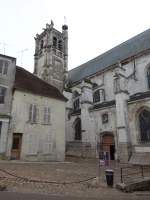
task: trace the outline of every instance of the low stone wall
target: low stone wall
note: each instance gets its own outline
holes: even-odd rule
[[[66,145],[66,156],[82,157],[83,158],[96,158],[96,149],[92,147],[90,143],[74,142],[68,142]]]

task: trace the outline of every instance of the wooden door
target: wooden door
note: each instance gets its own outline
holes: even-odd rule
[[[103,136],[102,139],[102,151],[104,151],[109,152],[109,156],[111,160],[114,160],[115,149],[114,140],[114,136],[112,135],[107,134]]]
[[[11,154],[11,158],[14,159],[19,160],[20,158],[21,149],[22,139],[22,134],[18,133],[14,133],[13,136],[12,147]]]

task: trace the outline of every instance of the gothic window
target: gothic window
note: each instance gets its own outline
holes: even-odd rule
[[[55,47],[56,49],[57,45],[57,38],[55,37],[53,37],[53,47]]]
[[[1,135],[2,123],[2,121],[0,121],[0,137]]]
[[[45,107],[44,110],[44,124],[50,124],[50,108],[49,107]]]
[[[62,50],[62,42],[63,41],[59,40],[58,44],[58,48],[61,52]]]
[[[75,127],[74,125],[75,131],[75,140],[81,140],[82,139],[81,126],[81,119],[79,118],[77,118],[75,122]]]
[[[75,101],[74,99],[73,107],[74,111],[76,111],[80,109],[80,101],[78,97]]]
[[[29,121],[32,123],[36,123],[37,119],[37,109],[36,105],[32,104],[31,104],[29,108]]]
[[[6,92],[6,88],[5,88],[1,86],[0,87],[0,104],[4,104],[5,96]]]
[[[100,90],[96,90],[93,95],[93,102],[95,103],[100,102]]]
[[[139,115],[139,119],[140,131],[140,138],[141,142],[150,142],[150,111],[144,109]]]
[[[103,124],[108,123],[108,115],[109,114],[105,113],[103,114],[102,115],[102,122]]]
[[[148,87],[150,90],[150,66],[147,71],[147,75],[148,83]]]

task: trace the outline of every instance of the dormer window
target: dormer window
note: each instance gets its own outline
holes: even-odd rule
[[[57,38],[55,37],[53,37],[53,47],[55,47],[56,49],[57,45]]]
[[[61,52],[62,50],[62,40],[59,40],[58,44],[58,48]]]

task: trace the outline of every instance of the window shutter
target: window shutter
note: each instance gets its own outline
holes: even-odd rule
[[[35,123],[36,122],[37,110],[36,105],[33,105],[32,113],[33,112],[32,114],[33,118],[33,122]]]
[[[29,121],[32,122],[32,104],[30,104],[29,109]]]
[[[3,68],[3,60],[0,60],[0,74],[2,74]]]
[[[6,92],[6,88],[2,87],[0,87],[0,103],[3,104],[4,102]]]
[[[8,62],[6,60],[4,67],[4,69],[3,74],[6,75],[8,70]]]
[[[44,122],[45,124],[49,124],[50,122],[50,108],[48,107],[44,107]]]

